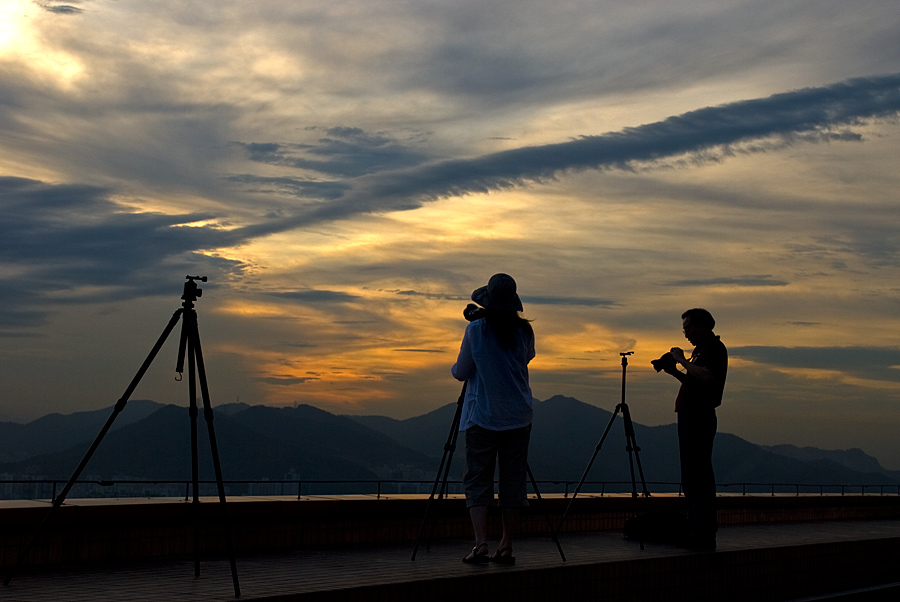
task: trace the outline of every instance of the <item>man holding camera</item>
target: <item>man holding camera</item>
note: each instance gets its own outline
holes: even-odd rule
[[[653,362],[654,367],[674,376],[681,384],[675,403],[678,431],[683,493],[688,504],[688,528],[686,548],[715,551],[717,526],[715,503],[716,491],[712,460],[713,442],[717,427],[716,407],[721,404],[726,377],[728,360],[727,349],[718,336],[714,334],[715,320],[707,309],[695,308],[682,313],[684,335],[694,347],[690,359],[686,359],[682,348],[674,347],[659,360]]]

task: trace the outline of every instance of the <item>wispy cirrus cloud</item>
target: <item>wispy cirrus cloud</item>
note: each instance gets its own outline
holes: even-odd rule
[[[298,197],[314,202],[302,204],[294,216],[275,224],[251,226],[261,234],[269,230],[291,228],[367,213],[412,209],[439,198],[501,190],[533,182],[551,181],[564,173],[587,170],[626,170],[681,159],[691,162],[720,160],[736,153],[758,153],[791,144],[861,140],[861,135],[853,130],[869,120],[896,117],[900,112],[900,73],[877,77],[859,78],[824,87],[810,88],[696,110],[653,123],[599,135],[585,135],[566,142],[518,148],[467,159],[449,159],[360,176],[344,182],[341,190],[326,183],[286,177],[232,176],[236,182],[243,178],[259,185],[293,186]],[[325,173],[329,169],[320,164],[318,170]],[[266,147],[270,153],[281,147]]]

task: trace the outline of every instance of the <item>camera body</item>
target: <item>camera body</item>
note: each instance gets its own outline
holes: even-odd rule
[[[466,320],[470,322],[477,320],[485,316],[486,310],[470,302],[463,311],[463,314]]]
[[[675,369],[677,364],[671,353],[665,353],[660,358],[651,361],[651,363],[656,372],[665,371],[670,371]]]

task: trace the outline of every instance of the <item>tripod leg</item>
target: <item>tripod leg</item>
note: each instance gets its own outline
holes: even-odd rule
[[[637,445],[633,423],[631,419],[630,412],[626,404],[623,403],[623,418],[625,419],[626,431],[626,436],[628,440],[628,445],[634,450],[634,456],[638,469],[642,485],[642,495],[649,498],[651,495],[647,486],[643,471],[639,453],[641,448]],[[636,485],[634,485],[634,476],[632,471],[633,491],[636,496]]]
[[[36,542],[43,529],[55,512],[63,503],[67,496],[117,417],[125,407],[129,399],[171,332],[174,328],[182,314],[184,310],[180,309],[175,312],[154,346],[122,396],[117,402],[112,413],[71,477],[61,492],[55,499],[51,508],[20,555],[16,563],[4,580],[4,585],[8,585],[15,573],[19,568]]]
[[[557,531],[554,527],[539,490],[535,479],[529,465],[526,462],[526,469],[537,498],[540,504],[549,528],[551,533],[551,536],[557,547],[563,562],[566,562],[566,558],[558,538]]]
[[[447,454],[447,461],[445,465],[439,494],[437,499],[440,503],[445,499],[448,494],[448,484],[449,474],[453,457],[457,444],[459,432],[459,419],[457,419],[453,431],[452,439]],[[426,542],[426,550],[430,550],[430,547],[435,535],[439,517],[437,511],[433,516],[429,536]]]
[[[638,497],[636,485],[634,461],[634,456],[635,448],[632,444],[633,440],[632,436],[628,432],[626,427],[626,447],[625,447],[628,457],[632,488],[632,497],[637,498]]]
[[[449,461],[452,457],[453,452],[449,443],[444,449],[443,454],[427,504],[417,536],[416,542],[411,559],[413,561],[415,560],[426,526],[432,501],[435,499],[435,494],[440,484],[440,493],[438,499],[443,499],[446,487],[446,480],[442,480],[442,476],[445,466],[449,466]],[[435,521],[432,525],[429,537],[426,543],[426,550],[430,549],[430,544],[434,534],[434,528]]]
[[[617,406],[614,411],[599,441],[596,446],[593,454],[589,461],[577,486],[557,526],[557,530],[561,532],[565,520],[573,503],[585,481],[595,459],[601,449],[604,442],[621,407]]]
[[[198,427],[197,423],[198,409],[196,391],[196,364],[193,337],[187,337],[187,320],[183,322],[182,342],[186,344],[188,363],[189,409],[191,437],[192,488],[193,492],[191,508],[191,512],[194,524],[194,566],[195,578],[200,578],[200,532],[199,521],[200,517],[199,496],[199,476]]]
[[[467,381],[463,386],[457,404],[456,412],[445,444],[441,462],[436,473],[435,479],[418,533],[416,543],[411,559],[415,561],[428,516],[430,507],[440,482],[441,490],[439,499],[443,499],[446,487],[450,464],[456,445],[461,417],[467,386]],[[430,542],[434,535],[435,519],[426,549],[430,548]]]
[[[186,320],[189,320],[189,341],[193,341],[193,349],[196,362],[204,408],[204,416],[207,423],[211,452],[217,484],[220,504],[224,522],[227,545],[229,549],[231,570],[235,597],[241,596],[235,557],[233,541],[227,514],[225,491],[213,421],[214,417],[209,394],[198,329],[196,313],[191,311],[191,316],[186,316]]]
[[[649,498],[649,493],[645,482],[642,468],[640,464],[639,453],[640,449],[637,445],[634,433],[633,425],[627,405],[623,401],[623,416],[625,424],[626,440],[626,449],[628,453],[630,470],[631,470],[632,496],[634,503],[634,516],[638,517],[638,498],[634,468],[634,460],[637,460],[643,487],[644,496]],[[642,533],[639,540],[641,550],[645,549]]]

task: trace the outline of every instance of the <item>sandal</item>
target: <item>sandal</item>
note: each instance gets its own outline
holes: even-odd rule
[[[507,547],[507,548],[498,549],[489,559],[491,562],[503,565],[515,565],[517,559],[512,554],[512,549]]]
[[[472,564],[485,564],[491,561],[492,556],[489,556],[489,551],[486,542],[473,547],[471,552],[462,558],[463,563]]]

